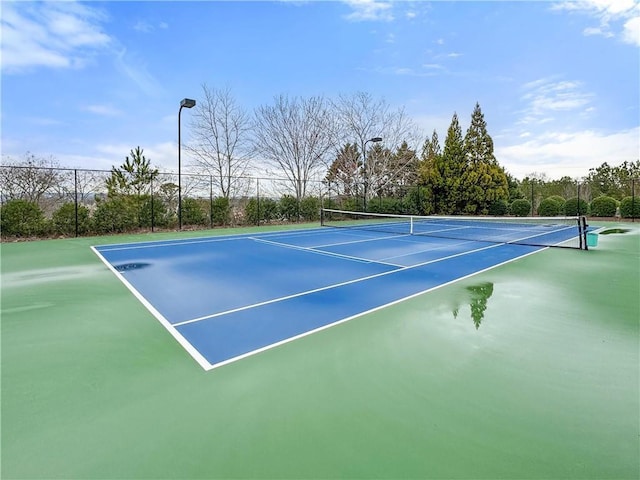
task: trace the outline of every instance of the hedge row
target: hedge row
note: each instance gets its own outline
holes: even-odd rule
[[[65,203],[52,213],[51,218],[46,218],[42,210],[36,203],[17,199],[6,202],[0,209],[0,230],[3,237],[73,236],[77,235],[122,233],[154,227],[159,228],[176,228],[178,224],[177,212],[170,212],[160,199],[147,196],[118,196],[107,199],[97,200],[95,207],[91,210],[83,204],[76,206],[73,202]],[[253,225],[283,221],[290,222],[319,220],[320,200],[315,197],[308,197],[298,202],[295,197],[286,195],[278,201],[270,199],[250,199],[242,210],[235,215],[228,199],[223,197],[210,201],[186,198],[182,202],[182,226],[225,226],[234,223]]]

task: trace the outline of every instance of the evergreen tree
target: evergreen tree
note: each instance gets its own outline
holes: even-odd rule
[[[464,149],[466,160],[461,179],[461,188],[462,204],[458,206],[460,212],[472,214],[487,214],[490,203],[508,198],[508,184],[505,172],[499,165],[494,155],[492,139],[488,133],[486,123],[480,107],[477,102],[471,117],[471,122],[464,139]]]
[[[436,200],[436,212],[443,214],[451,214],[460,213],[464,208],[464,199],[461,189],[461,179],[466,167],[466,159],[462,132],[457,115],[458,114],[454,113],[447,134],[442,155],[437,157],[435,167],[439,183],[434,185],[437,193]]]
[[[150,193],[152,181],[158,176],[158,170],[151,167],[150,163],[151,161],[144,156],[143,149],[138,146],[130,151],[131,157],[126,156],[125,161],[120,167],[112,167],[111,176],[106,180],[106,184],[109,196],[122,195],[130,195],[135,194],[139,196],[146,193]]]

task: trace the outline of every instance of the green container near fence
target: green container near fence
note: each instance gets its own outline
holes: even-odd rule
[[[598,234],[593,232],[587,232],[586,239],[587,247],[597,247],[598,243]]]

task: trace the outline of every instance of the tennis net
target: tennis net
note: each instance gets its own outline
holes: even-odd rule
[[[429,236],[434,237],[494,243],[520,244],[525,245],[586,249],[586,235],[587,225],[584,217],[508,217],[424,216],[368,213],[329,209],[321,209],[321,226],[375,231],[392,234]]]

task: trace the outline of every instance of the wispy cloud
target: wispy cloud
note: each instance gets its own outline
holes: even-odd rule
[[[536,123],[547,123],[553,120],[556,112],[573,112],[587,114],[595,110],[590,105],[593,97],[591,93],[585,92],[581,83],[577,81],[554,80],[548,77],[527,83],[523,87],[525,92],[521,99],[526,105],[523,111],[523,117],[520,121],[521,124]]]
[[[112,44],[112,38],[103,31],[101,25],[107,17],[100,10],[73,2],[34,3],[30,2],[3,2],[1,23],[2,29],[2,39],[1,52],[3,73],[19,73],[39,67],[60,68],[79,68],[85,65],[94,53],[107,49]]]
[[[121,111],[109,105],[87,105],[82,109],[91,113],[102,116],[106,116],[110,117],[123,115]]]
[[[141,90],[146,94],[152,96],[158,95],[163,92],[163,88],[153,75],[148,70],[145,62],[134,53],[129,51],[123,47],[117,54],[115,60],[115,65],[117,69],[137,86]]]
[[[597,24],[584,29],[583,34],[588,35],[599,35],[608,38],[616,37],[629,44],[640,46],[640,4],[635,0],[581,0],[577,1],[554,3],[551,10],[570,12],[589,16],[595,20]]]
[[[394,21],[394,16],[392,10],[392,3],[387,1],[373,0],[346,0],[345,3],[352,9],[351,13],[345,16],[347,20],[355,22],[370,21]]]
[[[158,29],[168,29],[168,24],[164,22],[156,23],[158,24],[153,24],[144,20],[139,20],[134,24],[133,29],[139,32],[144,33],[150,33]]]

